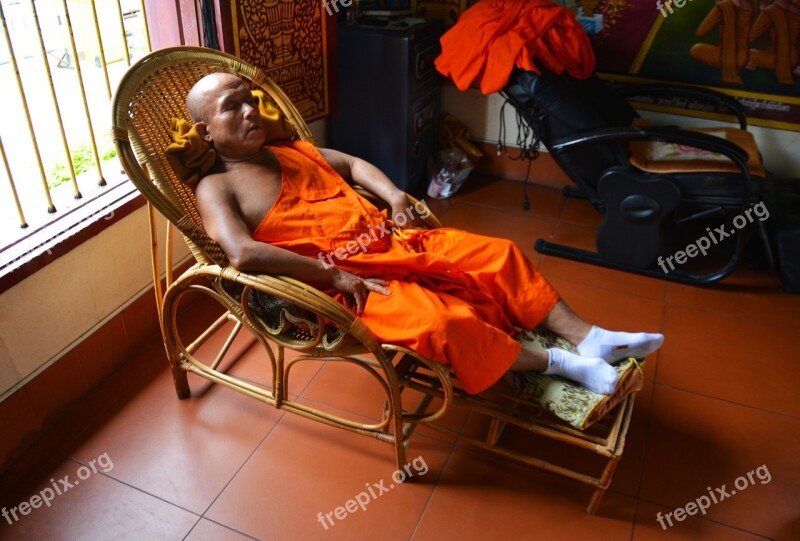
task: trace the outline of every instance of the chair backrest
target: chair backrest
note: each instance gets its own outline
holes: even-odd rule
[[[566,73],[556,75],[548,71],[538,74],[516,68],[503,92],[517,109],[524,108],[539,131],[542,143],[550,150],[552,145],[560,139],[605,128],[628,127],[638,115],[625,99],[617,94],[594,75],[586,79],[577,79]],[[596,195],[596,186],[601,174],[611,167],[626,164],[628,157],[627,147],[624,143],[595,145],[580,148],[568,153],[553,153],[553,157],[576,184],[590,197]]]
[[[182,232],[198,261],[226,266],[227,259],[220,246],[207,235],[202,225],[193,191],[178,178],[166,157],[165,150],[173,141],[170,128],[170,118],[190,119],[184,101],[191,87],[205,75],[215,72],[227,72],[237,75],[257,89],[262,89],[282,112],[300,139],[314,143],[313,137],[301,115],[281,90],[259,69],[231,55],[214,50],[197,47],[176,47],[158,50],[146,56],[130,67],[121,80],[112,102],[113,125],[112,132],[118,155],[126,174],[151,204]]]

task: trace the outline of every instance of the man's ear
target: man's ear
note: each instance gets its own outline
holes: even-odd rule
[[[208,131],[208,127],[206,122],[201,121],[196,123],[195,124],[195,129],[200,137],[207,142],[210,143],[212,142],[212,138]]]

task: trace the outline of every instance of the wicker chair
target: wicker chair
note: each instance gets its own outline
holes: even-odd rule
[[[256,88],[263,89],[289,121],[299,139],[315,142],[303,119],[279,88],[260,70],[228,54],[196,47],[177,47],[156,51],[134,64],[124,76],[113,99],[113,137],[124,171],[151,204],[152,265],[162,333],[178,396],[189,397],[187,371],[284,410],[392,444],[398,468],[406,464],[407,444],[416,426],[423,424],[451,434],[448,428],[435,422],[456,400],[491,418],[490,429],[485,439],[452,434],[504,455],[581,481],[597,488],[588,510],[593,513],[608,485],[623,447],[635,393],[641,386],[641,371],[633,371],[605,404],[615,413],[606,415],[588,431],[578,430],[552,419],[518,391],[493,389],[490,395],[475,397],[463,392],[448,368],[404,348],[381,343],[364,323],[325,293],[289,277],[247,274],[231,267],[220,246],[204,233],[193,192],[178,179],[165,156],[165,149],[171,142],[170,117],[189,118],[183,100],[194,83],[208,73],[222,71],[236,74]],[[373,376],[385,393],[380,422],[369,423],[340,417],[291,398],[293,366],[308,360],[353,363]],[[599,454],[609,459],[599,478],[549,464],[531,456],[506,450],[498,444],[500,433],[509,423]],[[218,369],[233,340],[243,327],[252,333],[264,349],[271,366],[271,387],[260,386]],[[171,260],[166,261],[166,291],[161,287],[158,244],[153,207],[184,235],[197,263],[173,281]],[[188,345],[182,340],[176,321],[182,297],[191,292],[209,295],[226,313]],[[204,362],[195,355],[204,341],[230,321],[235,322],[232,333],[212,362]],[[412,412],[402,409],[402,391],[409,388],[422,392],[422,398]],[[167,254],[171,254],[172,226],[166,234]],[[442,226],[432,214],[426,224],[431,227]],[[287,360],[285,350],[300,352]],[[430,408],[436,398],[438,408]]]

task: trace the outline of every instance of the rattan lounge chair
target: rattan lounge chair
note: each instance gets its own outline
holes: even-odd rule
[[[122,79],[113,100],[113,135],[122,167],[151,205],[152,265],[162,333],[178,396],[189,397],[187,371],[283,410],[392,444],[398,468],[406,464],[406,448],[416,426],[424,424],[504,455],[597,487],[588,510],[593,513],[608,485],[622,451],[636,391],[641,388],[642,378],[639,368],[624,371],[614,395],[598,396],[590,408],[584,404],[573,413],[569,424],[542,407],[542,396],[552,398],[566,383],[541,375],[521,375],[478,397],[465,394],[448,368],[401,347],[381,343],[362,321],[323,292],[289,277],[247,274],[231,267],[221,248],[204,232],[192,190],[179,180],[165,156],[165,148],[172,143],[170,118],[189,118],[184,101],[187,92],[202,76],[217,71],[233,72],[267,94],[281,110],[299,139],[315,142],[302,117],[276,85],[260,70],[226,53],[195,47],[178,47],[155,51],[133,65]],[[385,395],[380,422],[369,423],[341,417],[291,398],[301,390],[292,387],[293,366],[309,360],[354,364],[375,377]],[[503,447],[500,433],[510,424],[604,456],[608,459],[599,477],[573,471]],[[271,386],[262,386],[224,372],[220,365],[240,329],[251,331],[265,351],[265,369],[271,368]],[[171,258],[166,261],[166,290],[161,287],[158,241],[153,209],[157,209],[183,235],[198,263],[173,280]],[[182,298],[188,293],[208,294],[226,313],[188,345],[179,332],[176,320]],[[456,401],[467,405],[474,412],[491,417],[490,429],[483,439],[456,433],[436,422]],[[211,362],[200,360],[195,353],[204,341],[230,321],[235,322],[231,335]],[[402,391],[411,388],[421,392],[423,397],[413,411],[403,410]],[[528,331],[519,338],[528,347],[546,338]],[[167,254],[171,254],[172,226],[166,233]],[[442,225],[431,214],[426,225],[437,228]],[[286,349],[300,353],[290,359],[285,356]]]

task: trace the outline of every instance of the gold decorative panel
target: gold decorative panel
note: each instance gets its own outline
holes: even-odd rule
[[[327,17],[322,10],[322,3],[318,0],[231,0],[231,12],[235,55],[261,68],[280,86],[308,122],[330,114],[329,61],[329,40],[334,30],[331,26],[333,17]]]

